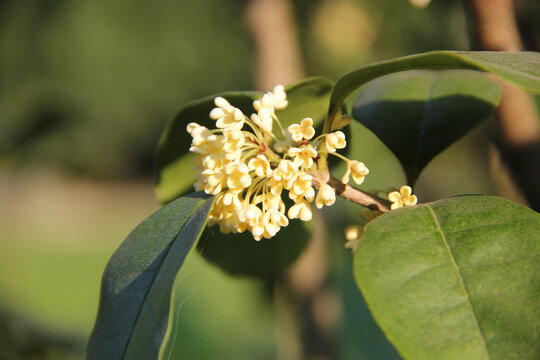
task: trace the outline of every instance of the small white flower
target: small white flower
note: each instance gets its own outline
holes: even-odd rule
[[[278,110],[281,110],[287,107],[288,103],[286,93],[284,90],[284,86],[282,85],[278,85],[276,86],[275,86],[272,92],[274,100],[274,108]]]
[[[278,166],[273,173],[273,179],[276,181],[282,181],[283,187],[288,190],[291,189],[298,172],[298,168],[292,161],[288,160],[281,160]]]
[[[289,149],[288,154],[289,156],[293,157],[293,161],[298,167],[308,169],[312,167],[315,159],[318,154],[316,150],[311,145],[307,145],[299,148],[293,147]]]
[[[273,171],[269,162],[265,155],[260,154],[256,157],[249,160],[248,165],[249,170],[254,171],[257,176],[262,178],[267,177],[272,177]]]
[[[331,187],[327,184],[322,184],[318,192],[316,200],[315,200],[317,209],[322,209],[323,205],[330,206],[334,204],[336,200],[335,192],[332,187]]]
[[[295,219],[297,218],[303,221],[310,221],[312,218],[312,212],[310,204],[305,200],[301,200],[301,201],[297,203],[290,208],[288,212],[288,215],[289,219]]]
[[[332,153],[336,151],[336,149],[341,149],[345,148],[346,144],[345,135],[342,131],[335,131],[335,132],[327,134],[325,138],[325,143],[327,151]]]
[[[417,199],[416,195],[412,195],[412,191],[411,187],[407,186],[402,186],[399,191],[400,192],[395,191],[388,194],[388,199],[394,203],[391,206],[391,210],[393,210],[405,206],[411,206],[417,204]]]
[[[287,226],[289,223],[288,219],[281,212],[276,209],[272,208],[272,209],[267,210],[265,214],[263,215],[262,222],[264,225],[265,230],[271,238],[276,235],[275,234],[279,231],[281,227]]]
[[[273,124],[272,114],[270,112],[267,108],[261,108],[258,113],[259,114],[252,114],[251,116],[251,120],[258,126],[263,130],[269,133],[271,133],[272,132]]]
[[[244,114],[242,113],[240,109],[234,107],[225,99],[221,97],[216,97],[214,102],[217,107],[213,109],[210,113],[210,118],[216,120],[216,127],[221,128],[235,127],[236,128],[242,128],[245,120]]]
[[[229,189],[239,191],[244,189],[251,185],[252,179],[249,173],[249,169],[246,164],[234,162],[235,163],[229,163],[225,168],[225,173],[228,175],[227,180],[227,185]]]
[[[347,168],[346,172],[342,178],[341,182],[346,185],[349,181],[351,175],[354,182],[359,185],[363,183],[365,177],[369,172],[368,168],[366,167],[364,163],[355,160],[351,160],[347,162]]]
[[[352,226],[348,226],[345,230],[345,237],[347,240],[346,245],[345,243],[345,248],[349,248],[354,252],[355,252],[357,248],[363,233],[363,227],[362,227],[358,225],[350,225]]]
[[[291,135],[291,137],[294,141],[299,142],[303,140],[310,140],[315,134],[315,130],[313,127],[313,120],[310,118],[305,118],[301,120],[300,124],[293,124],[288,127],[288,130]]]

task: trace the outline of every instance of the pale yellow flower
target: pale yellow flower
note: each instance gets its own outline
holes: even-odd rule
[[[209,219],[209,226],[219,222],[221,233],[240,233],[248,229],[248,224],[242,221],[239,217],[239,212],[242,211],[242,202],[239,198],[239,194],[229,191],[227,191],[218,195],[210,214]]]
[[[249,173],[249,169],[247,165],[242,163],[235,162],[233,163],[229,163],[225,168],[225,173],[228,175],[227,180],[227,186],[229,189],[238,191],[246,188],[251,185],[252,179]]]
[[[277,181],[282,181],[284,188],[288,190],[291,188],[293,183],[296,178],[298,172],[298,168],[292,161],[288,160],[281,160],[278,166],[273,173],[273,179]]]
[[[253,171],[254,170],[256,175],[262,178],[267,177],[272,177],[273,171],[269,162],[265,155],[260,154],[255,157],[249,160],[248,165],[249,170]]]
[[[299,142],[303,140],[310,140],[315,134],[315,130],[313,127],[313,120],[310,118],[305,118],[301,120],[300,124],[293,124],[288,127],[288,130],[291,135],[291,137],[294,141]]]
[[[225,140],[223,148],[226,152],[235,152],[240,149],[245,142],[245,138],[244,134],[240,129],[234,128],[228,128],[223,131],[224,136]]]
[[[296,202],[300,201],[302,197],[311,202],[314,198],[315,192],[312,186],[312,176],[304,172],[299,172],[292,186],[289,190],[289,197]]]
[[[286,108],[288,104],[286,93],[284,90],[284,86],[282,85],[278,85],[276,86],[275,86],[272,92],[274,103],[274,108],[278,110],[281,110]]]
[[[204,135],[194,137],[195,144],[192,141],[192,145],[189,150],[195,152],[202,154],[215,153],[220,153],[223,151],[223,147],[225,143],[225,136],[213,134],[209,132]]]
[[[347,184],[349,181],[351,175],[354,182],[359,185],[363,183],[365,177],[369,172],[368,168],[366,167],[364,163],[355,160],[351,160],[347,162],[347,168],[346,172],[340,181],[344,184]]]
[[[293,219],[297,218],[303,221],[310,221],[312,218],[312,212],[311,207],[308,201],[304,200],[300,200],[302,201],[296,203],[289,209],[288,214],[289,219]]]
[[[315,201],[317,209],[321,209],[324,205],[329,206],[333,205],[335,202],[336,198],[334,189],[327,184],[322,184],[318,192],[316,200]]]
[[[221,200],[224,206],[229,206],[233,208],[234,209],[240,209],[242,208],[242,204],[239,198],[239,194],[235,192],[229,191],[222,194]]]
[[[213,109],[210,113],[210,118],[216,120],[216,127],[223,129],[224,128],[233,127],[240,128],[244,125],[245,117],[241,110],[232,106],[227,100],[221,97],[216,97],[214,102],[217,107]]]
[[[258,226],[256,225],[260,223],[263,214],[261,209],[257,206],[253,204],[250,204],[250,205],[244,208],[239,212],[239,216],[242,221],[247,223],[251,226]]]
[[[195,123],[191,123],[187,125],[187,129],[188,133],[192,136],[192,141],[190,151],[195,151],[203,147],[207,143],[207,139],[211,132],[205,127],[199,125]]]
[[[244,232],[247,228],[247,224],[244,223],[239,220],[237,210],[232,212],[221,212],[224,214],[220,220],[220,231],[225,234],[232,233],[240,233]]]
[[[392,202],[391,209],[392,210],[405,206],[411,206],[417,204],[417,199],[416,195],[412,195],[412,191],[411,187],[405,185],[400,188],[399,192],[395,191],[388,194],[388,199]]]
[[[274,110],[275,104],[274,97],[273,93],[269,92],[267,92],[263,94],[263,96],[259,99],[254,101],[253,104],[254,109],[259,112],[260,110],[264,108],[268,110],[270,114],[274,114]]]
[[[291,147],[288,152],[288,155],[292,157],[294,162],[298,167],[308,169],[312,167],[315,159],[318,154],[316,150],[311,145],[307,145],[299,148]]]
[[[282,193],[283,189],[283,182],[280,178],[280,180],[276,180],[275,178],[271,178],[268,182],[267,184],[270,189],[270,192],[275,195],[279,195]]]
[[[275,195],[271,193],[267,193],[265,194],[261,194],[255,197],[252,202],[254,204],[262,204],[263,209],[266,210],[270,209],[274,209],[282,213],[286,212],[285,211],[285,205],[280,195]]]
[[[312,220],[311,202],[315,201],[317,207],[330,206],[335,202],[335,191],[325,183],[319,190],[316,199],[311,176],[306,171],[326,171],[328,153],[348,161],[347,181],[350,176],[359,183],[368,172],[363,163],[350,161],[340,154],[335,154],[336,150],[344,148],[346,144],[344,133],[338,131],[319,137],[316,142],[309,143],[315,135],[312,118],[306,118],[288,127],[290,135],[278,140],[281,135],[272,133],[274,121],[281,125],[275,111],[287,108],[288,100],[283,86],[278,85],[271,92],[267,92],[252,103],[256,112],[248,118],[221,96],[214,99],[216,107],[210,113],[210,118],[216,120],[216,129],[210,130],[196,123],[188,124],[186,130],[192,137],[190,150],[196,153],[193,162],[197,174],[194,186],[197,191],[203,190],[208,194],[218,196],[209,215],[208,225],[218,224],[222,233],[238,233],[248,230],[256,240],[273,237],[284,226],[288,226],[289,219]],[[343,127],[351,120],[339,112],[334,120],[334,126]],[[286,195],[295,202],[288,210],[283,199]],[[245,122],[249,125],[247,129],[242,129]],[[313,145],[320,146],[318,152]],[[292,141],[299,145],[292,147]]]
[[[204,187],[204,191],[208,194],[215,195],[219,194],[226,185],[227,177],[225,173],[221,169],[215,170],[206,169],[201,172],[202,178],[201,182]]]
[[[214,170],[218,170],[223,169],[227,161],[227,159],[223,158],[222,154],[218,154],[213,153],[202,156],[201,163],[202,167],[204,167],[204,169]]]
[[[345,230],[345,236],[347,240],[346,245],[345,243],[345,248],[349,248],[354,252],[355,252],[357,248],[363,233],[363,227],[362,227],[358,225],[350,225],[352,226],[348,226]]]
[[[325,137],[325,143],[327,151],[332,153],[336,151],[336,149],[341,149],[345,148],[346,144],[345,135],[342,131],[335,131],[335,132],[327,134]]]
[[[263,215],[262,222],[264,226],[265,230],[265,236],[273,237],[279,231],[281,227],[288,226],[289,222],[286,216],[275,208],[270,208],[272,209],[267,210],[265,214]]]
[[[259,127],[263,130],[269,133],[273,132],[272,131],[273,125],[272,113],[266,108],[264,107],[259,110],[257,114],[252,114],[251,116],[251,120]]]

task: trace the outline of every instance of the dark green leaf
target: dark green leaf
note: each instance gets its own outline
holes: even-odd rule
[[[329,132],[335,114],[348,95],[364,84],[381,76],[402,71],[418,69],[447,69],[456,68],[478,70],[492,73],[507,81],[514,83],[536,93],[540,93],[540,54],[532,52],[513,53],[497,52],[467,52],[445,51],[436,51],[408,56],[367,65],[345,75],[337,81],[331,96],[330,105],[324,127],[324,132]]]
[[[309,234],[302,223],[298,220],[292,220],[287,227],[282,228],[273,238],[256,241],[249,232],[238,234],[223,234],[219,232],[219,227],[208,228],[199,243],[199,248],[205,259],[229,273],[236,275],[251,275],[267,277],[273,275],[288,266],[297,258],[308,242]]]
[[[178,199],[163,207],[135,228],[110,259],[103,276],[99,309],[96,323],[88,344],[88,359],[156,359],[158,355],[167,327],[171,297],[171,289],[184,261],[194,248],[204,228],[214,199],[207,199],[202,193],[196,193]]]
[[[238,107],[248,116],[256,111],[252,107],[253,101],[261,96],[261,92],[234,92],[218,94],[186,104],[168,125],[162,136],[157,150],[156,163],[156,192],[158,199],[161,203],[166,203],[191,189],[194,183],[195,175],[191,161],[193,154],[189,152],[191,138],[186,129],[187,123],[194,122],[209,128],[215,128],[215,122],[209,118],[209,113],[214,107],[214,98],[218,96],[224,97],[234,106]],[[276,113],[285,128],[292,123],[299,123],[304,117],[312,117],[316,126],[322,124],[328,108],[329,99],[333,86],[333,82],[325,78],[319,77],[305,79],[285,87],[289,103],[287,108]]]
[[[392,211],[372,221],[367,227],[354,257],[354,271],[356,280],[377,322],[405,359],[540,359],[540,266],[540,215],[532,210],[496,197],[478,195],[457,197]]]
[[[419,70],[403,72],[382,77],[366,85],[356,103],[353,110],[353,117],[377,135],[381,140],[397,157],[405,170],[409,184],[413,185],[423,168],[438,154],[490,115],[500,101],[501,89],[499,83],[480,72],[467,70]]]

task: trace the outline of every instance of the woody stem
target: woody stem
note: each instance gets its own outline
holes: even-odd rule
[[[337,195],[343,198],[373,210],[377,210],[381,212],[386,212],[390,211],[390,202],[373,194],[365,192],[349,185],[341,183],[341,181],[331,176],[328,171],[310,172],[313,177],[312,183],[318,190],[322,184],[327,184],[332,187],[336,194]]]

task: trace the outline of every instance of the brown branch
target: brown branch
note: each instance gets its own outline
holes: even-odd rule
[[[377,210],[384,213],[390,211],[390,202],[375,195],[363,191],[347,184],[344,184],[339,180],[331,176],[328,171],[323,172],[310,173],[313,178],[312,183],[318,190],[322,184],[319,179],[333,188],[336,194],[337,195],[345,199],[373,210]]]

